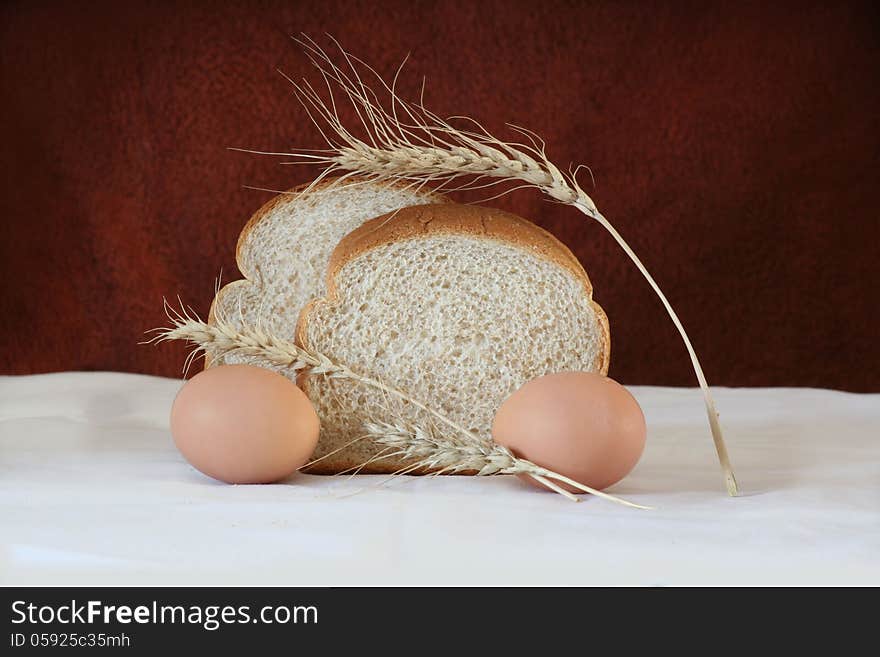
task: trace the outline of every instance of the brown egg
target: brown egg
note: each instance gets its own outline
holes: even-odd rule
[[[208,476],[229,483],[245,484],[274,482],[287,477],[307,462],[316,447],[319,433],[319,420],[308,398],[293,382],[270,370],[246,365],[230,365],[210,368],[198,374],[185,384],[176,397],[171,412],[171,431],[178,449],[193,466]]]
[[[583,372],[567,372],[547,375],[528,382],[510,396],[502,405],[494,419],[492,435],[496,442],[509,448],[516,455],[596,489],[604,489],[626,476],[636,464],[645,447],[646,425],[641,408],[629,391],[613,380],[599,374]],[[525,480],[543,487],[531,477],[523,476]],[[565,489],[576,492],[573,487],[562,485]]]

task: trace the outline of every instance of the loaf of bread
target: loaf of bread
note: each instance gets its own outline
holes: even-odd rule
[[[309,302],[302,310],[296,332],[297,341],[306,348],[319,351],[359,373],[382,380],[479,435],[488,439],[494,414],[505,398],[527,381],[547,373],[563,371],[607,371],[610,353],[609,326],[602,308],[592,300],[592,285],[577,258],[555,237],[523,218],[487,207],[447,204],[414,205],[368,221],[343,238],[328,261],[326,295]],[[391,420],[396,415],[417,422],[429,421],[417,409],[393,403],[387,396],[346,379],[330,379],[314,376],[300,382],[321,418],[321,435],[311,472],[334,473],[367,464],[361,472],[391,473],[407,465],[395,457],[383,457],[369,440],[360,440],[365,420]],[[251,309],[268,317],[268,309]],[[289,312],[283,301],[278,310]]]

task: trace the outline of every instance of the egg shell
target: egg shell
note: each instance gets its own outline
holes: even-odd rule
[[[286,478],[307,462],[317,445],[319,430],[319,420],[308,398],[293,382],[270,370],[247,365],[229,365],[210,368],[196,375],[183,386],[175,399],[171,414],[171,431],[176,445],[187,461],[204,474],[228,483],[270,483]]]
[[[544,376],[528,382],[511,395],[501,406],[494,419],[491,435],[496,442],[509,448],[516,455],[595,489],[603,489],[619,481],[631,471],[642,454],[646,438],[646,422],[639,404],[627,389],[615,381],[600,374],[584,372],[563,372]],[[523,479],[538,486],[544,485],[525,475]],[[569,485],[560,484],[565,490],[579,492]]]

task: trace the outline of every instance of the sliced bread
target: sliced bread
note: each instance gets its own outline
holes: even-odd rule
[[[208,321],[212,324],[219,315],[235,326],[244,323],[262,328],[281,338],[292,339],[301,310],[310,300],[325,293],[326,272],[331,253],[341,238],[368,220],[409,205],[446,202],[442,195],[388,183],[380,183],[358,178],[339,179],[331,178],[305,191],[305,185],[275,197],[258,210],[243,228],[236,249],[237,264],[244,277],[221,288],[212,303]],[[208,361],[205,365],[251,363],[285,372],[282,368],[234,352]]]
[[[489,438],[493,417],[502,401],[525,382],[547,373],[572,370],[607,372],[610,353],[609,326],[604,312],[592,299],[592,285],[577,258],[552,235],[523,218],[491,208],[453,204],[418,205],[367,222],[342,239],[329,260],[326,297],[312,301],[303,310],[295,333],[300,344],[344,363],[355,372],[377,378],[403,391],[484,438]],[[306,378],[302,384],[321,418],[321,436],[311,472],[333,473],[367,464],[361,472],[390,473],[407,465],[396,458],[377,458],[377,449],[367,440],[359,440],[365,420],[390,420],[392,412],[415,422],[428,421],[415,408],[397,405],[387,396],[346,379]]]

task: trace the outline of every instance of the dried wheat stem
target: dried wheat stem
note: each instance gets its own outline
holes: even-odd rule
[[[694,350],[683,326],[662,291],[632,250],[576,181],[579,167],[566,175],[547,158],[543,141],[530,131],[511,126],[528,140],[529,144],[505,142],[495,137],[472,119],[473,130],[459,128],[426,109],[423,102],[417,104],[402,101],[396,93],[396,79],[390,86],[373,70],[340,48],[346,67],[340,67],[313,41],[305,37],[300,42],[326,82],[330,95],[329,103],[306,81],[293,84],[299,99],[326,141],[328,150],[284,154],[291,157],[325,165],[321,178],[340,170],[382,181],[405,180],[418,187],[434,184],[440,189],[451,181],[464,177],[472,180],[458,189],[479,188],[482,180],[488,178],[496,182],[519,181],[526,187],[534,187],[555,201],[573,206],[605,228],[631,259],[659,297],[684,341],[703,395],[711,431],[728,492],[732,497],[739,493],[712,395]],[[335,85],[355,109],[366,135],[364,139],[357,137],[342,124],[332,90]],[[359,68],[368,70],[389,95],[391,108],[386,108],[361,78]]]
[[[622,237],[600,212],[591,213],[580,201],[572,204],[582,212],[594,218],[607,230],[636,266],[660,299],[673,323],[679,332],[688,352],[695,373],[704,396],[704,401],[714,443],[725,479],[726,488],[730,496],[738,495],[738,488],[724,440],[714,401],[697,355],[683,326],[667,298],[641,261]]]
[[[454,442],[446,439],[434,442],[437,446],[430,465],[423,466],[448,472],[477,469],[483,474],[504,474],[505,467],[513,467],[512,473],[522,472],[537,477],[544,477],[559,480],[598,497],[636,508],[645,508],[583,485],[559,474],[522,460],[517,460],[520,465],[503,460],[505,449],[485,440],[405,393],[391,387],[376,379],[358,374],[323,354],[307,350],[291,342],[279,339],[261,329],[246,326],[235,327],[218,316],[211,325],[203,322],[192,313],[175,311],[165,304],[172,327],[159,329],[154,341],[183,340],[195,344],[194,354],[201,352],[216,357],[233,352],[257,357],[269,363],[312,375],[346,379],[396,397],[426,412],[436,420],[455,430],[463,438]],[[402,449],[425,449],[427,432],[400,425],[396,434],[398,442],[394,444],[379,442],[387,447]],[[399,442],[403,436],[423,436],[416,447],[405,447]],[[560,494],[577,501],[571,494],[559,489]],[[464,458],[463,465],[455,461],[456,456]],[[478,469],[471,466],[478,462],[482,463]],[[368,426],[383,427],[378,422]],[[554,490],[559,487],[548,485]],[[396,455],[405,455],[398,451]]]
[[[579,502],[578,498],[553,482],[542,476],[534,473],[529,473],[529,476],[551,490],[575,502]]]
[[[163,329],[157,341],[174,340],[185,340],[197,345],[196,350],[217,356],[234,351],[241,354],[256,356],[273,364],[299,371],[307,370],[311,374],[319,374],[334,378],[352,379],[362,385],[376,389],[400,399],[431,415],[444,424],[476,441],[481,440],[475,434],[447,417],[406,394],[376,379],[355,373],[345,366],[334,362],[319,352],[308,351],[291,342],[281,340],[260,329],[251,327],[235,327],[217,317],[213,325],[191,317],[170,317],[175,324],[171,328]]]

